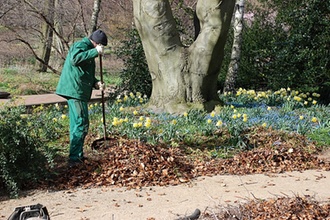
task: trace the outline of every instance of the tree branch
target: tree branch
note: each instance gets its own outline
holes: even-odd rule
[[[37,9],[34,5],[27,0],[24,0],[25,3],[32,9],[34,10],[30,12],[32,12],[35,13],[41,17],[53,31],[57,37],[61,39],[61,41],[65,43],[66,47],[69,48],[69,44],[68,41],[65,40],[62,35],[59,34],[54,26],[41,11]]]
[[[25,40],[22,38],[16,38],[13,40],[19,41],[23,43],[28,46],[28,47],[36,59],[37,60],[41,63],[45,65],[50,69],[56,74],[59,74],[59,71],[58,71],[50,66],[50,65],[47,64],[38,56],[33,48],[30,43]]]

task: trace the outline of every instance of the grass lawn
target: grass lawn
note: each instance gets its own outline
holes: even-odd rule
[[[0,91],[12,93],[10,94],[15,95],[30,95],[52,93],[55,91],[60,75],[50,72],[39,72],[35,71],[30,68],[25,68],[22,66],[12,66],[5,68],[0,68]],[[104,71],[104,82],[108,85],[115,85],[120,83],[119,73],[112,73],[106,72],[106,68]],[[99,79],[99,73],[97,69],[96,76]]]

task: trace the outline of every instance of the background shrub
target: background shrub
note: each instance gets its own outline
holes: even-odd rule
[[[61,129],[56,122],[46,116],[53,117],[48,114],[43,115],[39,113],[39,109],[35,109],[33,113],[28,115],[27,116],[25,107],[1,107],[0,109],[0,185],[10,192],[10,196],[17,196],[19,189],[23,188],[25,183],[37,180],[42,177],[44,178],[47,173],[47,167],[52,166],[54,152],[49,148],[48,144],[56,138],[58,134],[54,128]]]
[[[280,0],[273,1],[261,0],[260,2],[265,3],[264,7],[247,7],[246,13],[253,14],[253,20],[245,20],[242,49],[239,71],[236,87],[239,87],[258,90],[276,90],[289,87],[304,92],[319,92],[324,102],[329,103],[330,98],[327,93],[330,89],[329,83],[330,79],[330,46],[329,42],[330,26],[328,20],[330,13],[330,2],[321,0],[286,1]],[[224,80],[227,70],[224,64],[221,74],[220,80]],[[228,62],[231,47],[228,47],[226,53]]]
[[[126,39],[121,42],[121,47],[116,51],[116,55],[124,61],[124,69],[120,72],[120,77],[122,81],[117,90],[124,91],[129,91],[135,93],[139,92],[148,96],[148,98],[151,94],[152,87],[151,78],[145,56],[141,40],[136,29],[134,27],[127,31]]]

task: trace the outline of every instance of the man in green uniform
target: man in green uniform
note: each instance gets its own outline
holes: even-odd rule
[[[70,127],[70,142],[69,161],[69,165],[74,165],[83,162],[84,158],[83,150],[84,140],[87,134],[89,128],[88,101],[90,100],[93,88],[103,90],[105,85],[95,78],[95,58],[99,55],[103,53],[103,46],[107,46],[107,36],[102,30],[96,30],[89,38],[85,37],[80,41],[73,44],[70,48],[64,64],[56,90],[56,94],[57,94],[67,99],[69,109]]]

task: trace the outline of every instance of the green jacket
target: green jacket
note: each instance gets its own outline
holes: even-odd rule
[[[95,59],[98,55],[97,51],[93,45],[87,37],[75,43],[71,46],[65,61],[58,84],[55,93],[66,98],[73,98],[88,102],[90,100],[94,84],[98,81],[95,77]]]

